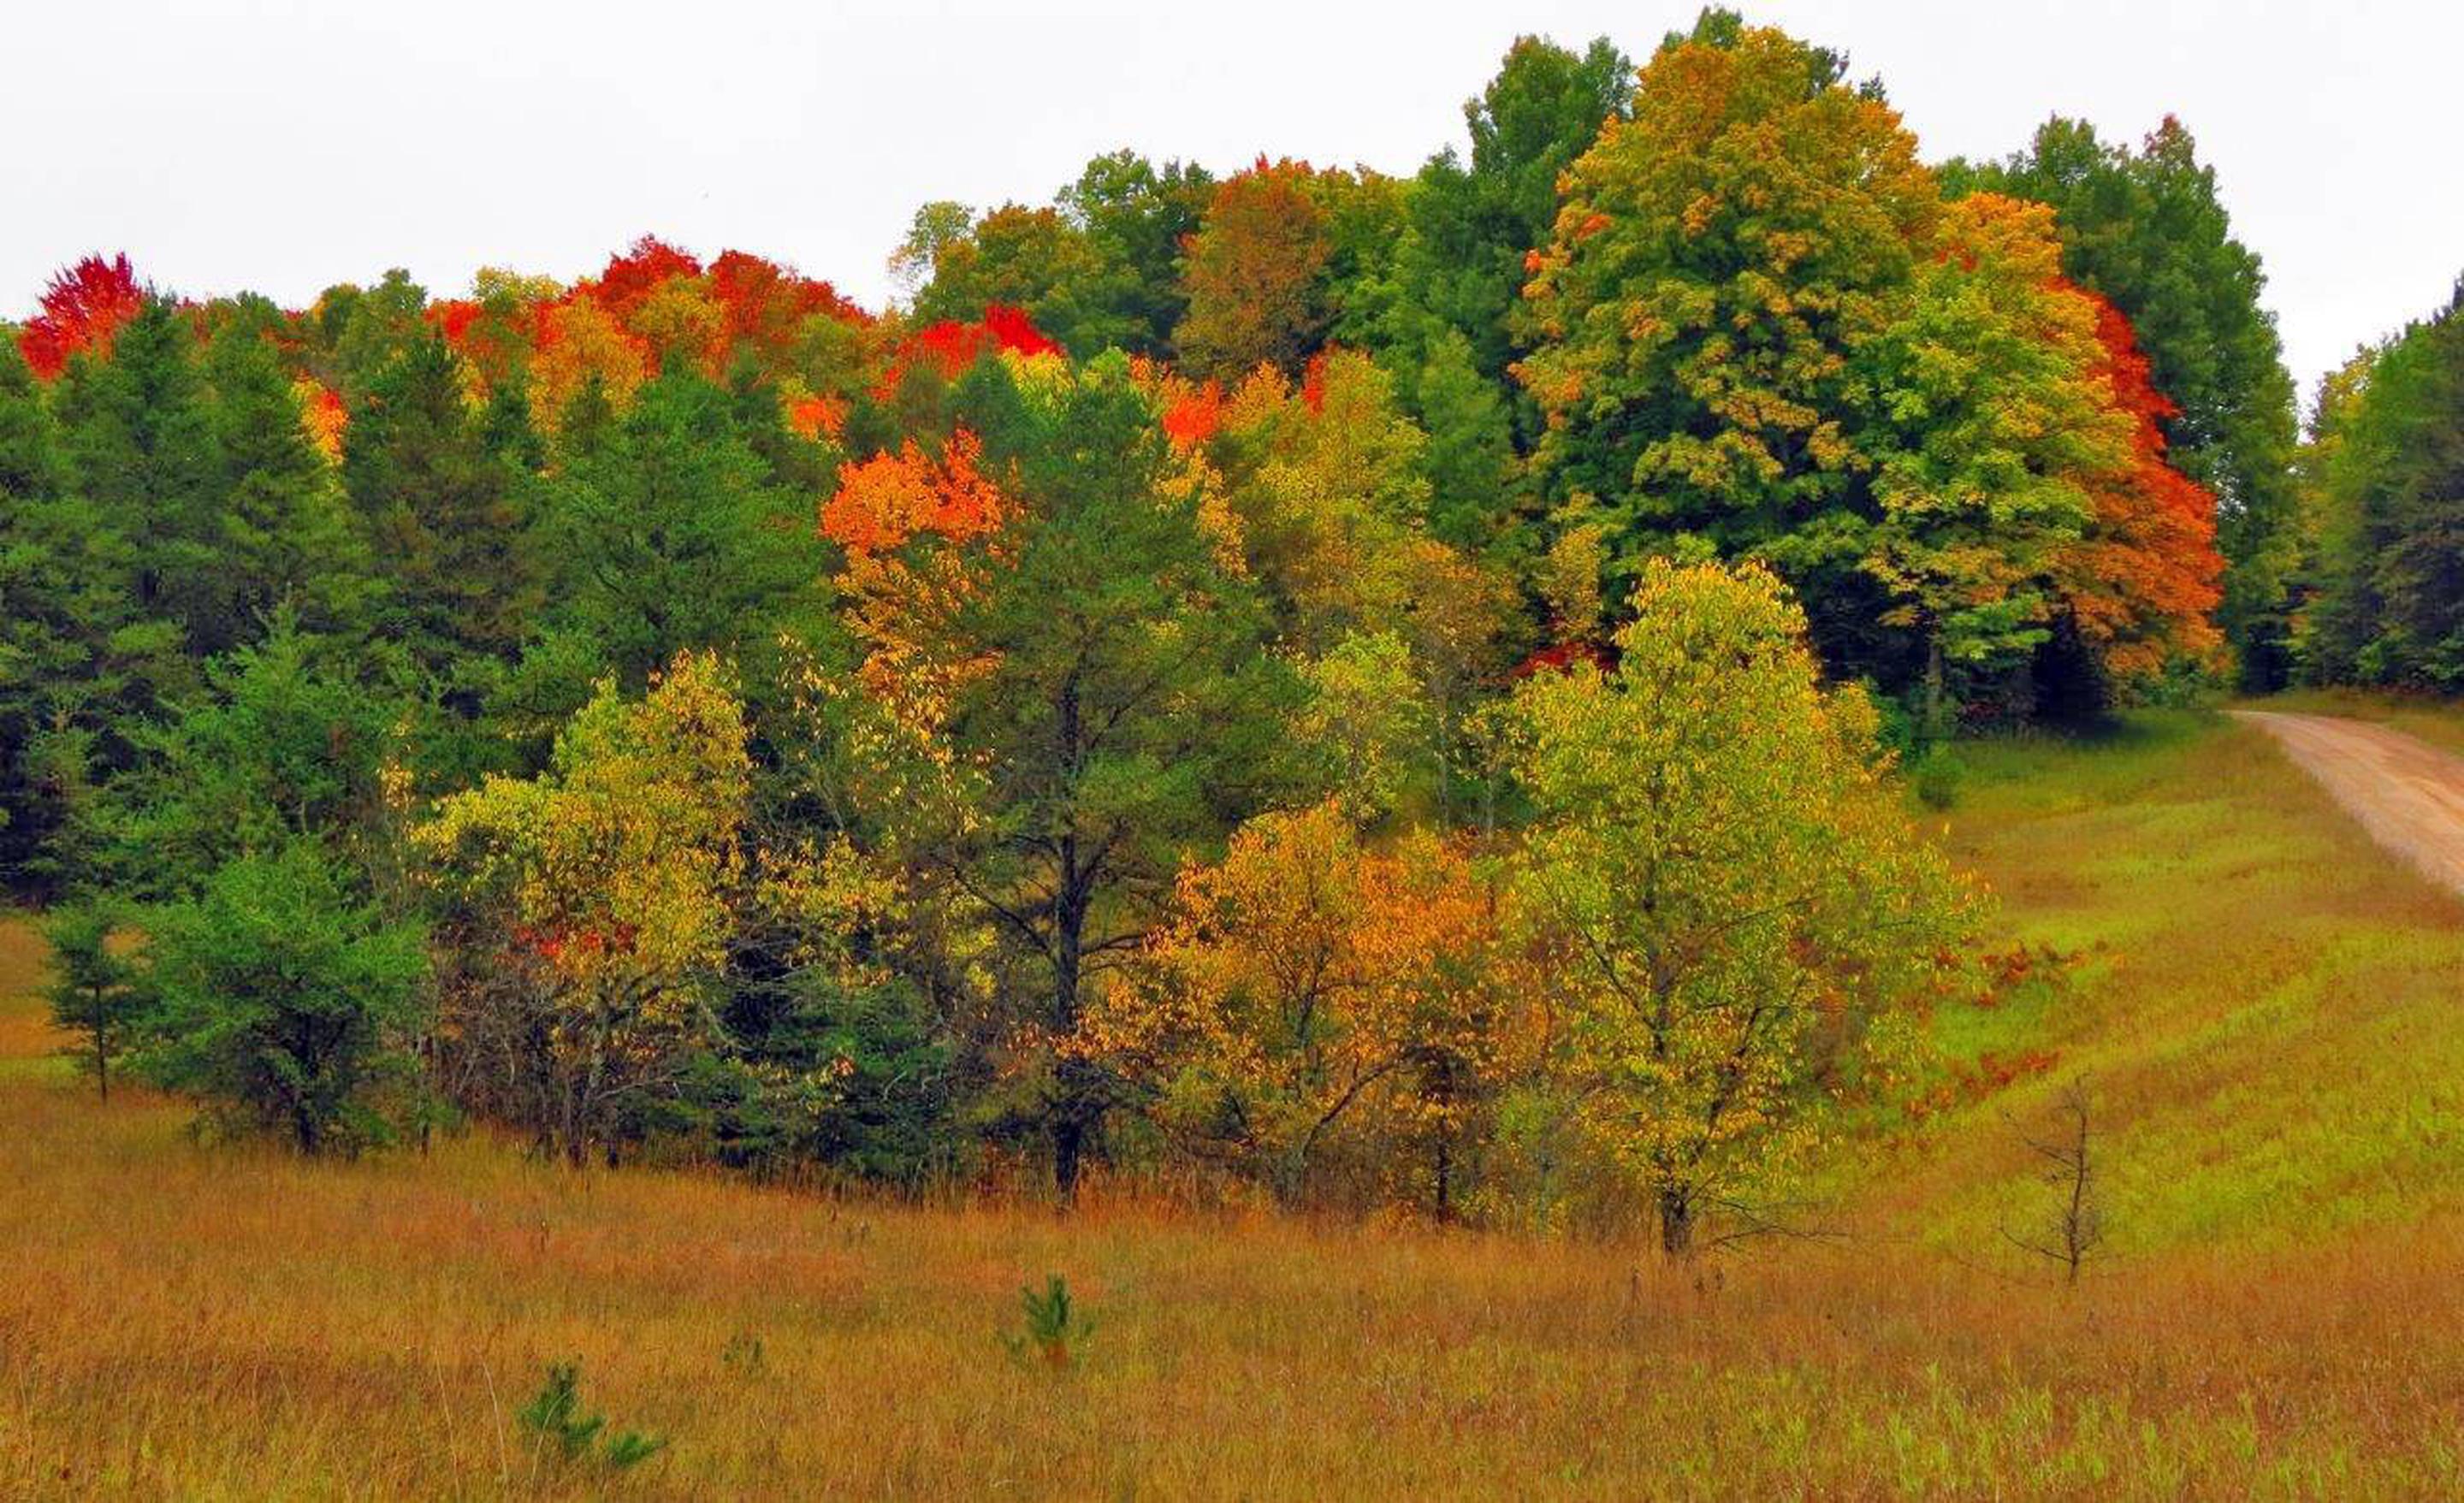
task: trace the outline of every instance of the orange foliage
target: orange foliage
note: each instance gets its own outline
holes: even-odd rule
[[[20,337],[20,352],[36,376],[49,381],[60,374],[72,355],[90,350],[107,356],[117,331],[142,309],[145,295],[136,279],[127,256],[123,252],[107,261],[96,254],[54,275],[41,299],[39,313],[26,323]]]
[[[1001,523],[1008,508],[1000,490],[976,468],[980,447],[973,435],[962,429],[954,433],[939,462],[909,441],[897,454],[884,452],[844,469],[838,490],[821,509],[821,532],[856,556],[893,550],[918,533],[930,532],[956,542],[989,533]]]
[[[2149,364],[2125,316],[2100,295],[2073,289],[2094,305],[2103,356],[2101,374],[2133,426],[2133,462],[2127,469],[2090,484],[2096,512],[2087,537],[2064,563],[2062,583],[2079,628],[2111,673],[2126,679],[2159,672],[2169,658],[2207,659],[2217,651],[2221,640],[2210,618],[2219,600],[2223,561],[2215,546],[2214,494],[2169,466],[2160,423],[2175,409],[2149,380]]]
[[[315,447],[330,461],[339,463],[341,456],[343,435],[348,422],[347,410],[340,394],[332,387],[313,378],[302,376],[294,384],[300,403],[302,425]]]

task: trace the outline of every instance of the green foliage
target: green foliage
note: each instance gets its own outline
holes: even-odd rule
[[[556,560],[541,623],[546,639],[582,648],[565,656],[565,671],[587,667],[579,680],[544,685],[527,673],[518,680],[533,709],[562,699],[569,711],[604,675],[636,691],[681,651],[717,649],[738,662],[744,682],[758,691],[775,679],[776,638],[783,630],[806,637],[826,635],[823,546],[813,527],[810,504],[775,485],[770,466],[753,449],[728,393],[694,375],[671,373],[643,386],[632,408],[589,441],[571,444],[563,469],[550,485],[535,548],[539,558]]]
[[[1082,1363],[1095,1322],[1074,1304],[1064,1276],[1053,1273],[1041,1290],[1030,1284],[1020,1289],[1021,1329],[1003,1336],[1003,1342],[1015,1360],[1040,1362],[1050,1368],[1065,1369]]]
[[[283,1135],[303,1154],[352,1150],[391,1138],[380,1094],[407,1071],[405,1046],[417,1024],[427,959],[422,929],[353,896],[348,877],[331,856],[303,839],[262,852],[234,857],[209,874],[197,897],[159,907],[147,919],[150,981],[161,1009],[143,1065],[161,1084],[205,1096],[236,1119]]]
[[[385,567],[388,588],[376,615],[378,632],[406,648],[414,663],[445,684],[460,684],[473,660],[510,657],[538,601],[529,556],[518,541],[523,515],[519,477],[495,450],[463,399],[461,363],[439,337],[404,334],[397,350],[370,369],[352,407],[342,467],[343,486]]]
[[[64,1052],[95,1078],[99,1096],[108,1100],[113,1068],[137,1046],[146,1004],[143,972],[113,941],[124,931],[125,916],[110,899],[88,899],[53,909],[42,927],[54,963],[48,991],[54,1025],[80,1039]]]
[[[2297,639],[2303,674],[2310,680],[2428,688],[2451,694],[2464,689],[2464,293],[2438,316],[2417,323],[2332,381],[2322,395],[2308,453],[2315,589]]]
[[[1650,564],[1642,579],[1636,620],[1617,635],[1617,666],[1607,676],[1586,665],[1529,680],[1512,701],[1510,764],[1533,810],[1513,881],[1557,991],[1566,1032],[1552,1069],[1564,1114],[1652,1199],[1668,1252],[1691,1250],[1698,1218],[1716,1209],[1746,1209],[1783,1190],[1853,1091],[1888,1099],[1908,1085],[1901,1060],[1917,1013],[1969,926],[1966,895],[1940,854],[1916,837],[1881,781],[1872,709],[1858,690],[1824,691],[1804,643],[1804,620],[1766,572]]]
[[[579,1362],[550,1362],[539,1389],[516,1415],[524,1429],[547,1445],[566,1463],[592,1459],[611,1471],[623,1471],[653,1456],[668,1446],[666,1438],[629,1429],[605,1434],[606,1416],[584,1410],[579,1390]]]

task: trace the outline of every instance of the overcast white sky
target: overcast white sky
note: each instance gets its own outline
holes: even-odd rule
[[[441,295],[489,263],[573,277],[646,229],[708,254],[730,245],[789,260],[870,303],[888,294],[884,260],[921,200],[1043,202],[1092,154],[1121,145],[1229,169],[1261,152],[1405,172],[1462,132],[1460,103],[1483,85],[1514,34],[1533,31],[1575,46],[1605,33],[1637,56],[1695,13],[1694,0],[1535,0],[1515,4],[1161,3],[1067,7],[717,0],[652,5],[472,0],[0,1],[0,311],[23,317],[52,270],[92,250],[127,250],[149,279],[193,295],[254,288],[289,305],[399,264]],[[1849,53],[1858,76],[1879,72],[1929,156],[2006,154],[2054,111],[2134,141],[2169,110],[2184,117],[2218,175],[2239,235],[2263,256],[2291,364],[2304,388],[2353,347],[2439,305],[2464,265],[2464,185],[2455,167],[2456,59],[2464,54],[2464,5],[2419,0],[2299,4],[2250,0],[2088,0],[2023,6],[1974,0],[1763,0],[1744,12]]]

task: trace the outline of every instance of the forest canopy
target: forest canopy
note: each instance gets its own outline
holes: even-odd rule
[[[1039,204],[924,204],[891,259],[907,295],[872,310],[781,260],[641,239],[573,283],[495,268],[441,297],[396,271],[288,310],[254,294],[187,299],[103,254],[63,270],[0,346],[0,882],[69,911],[133,1063],[311,1151],[352,1150],[478,1117],[577,1163],[648,1156],[911,1185],[940,1176],[1181,1164],[1289,1203],[1396,1204],[1501,1221],[1644,1204],[1676,1252],[1706,1215],[1779,1192],[1811,1141],[1905,1088],[1911,1022],[1960,972],[1974,900],[1907,823],[1889,769],[1966,732],[2288,673],[2464,684],[2445,518],[2456,467],[2418,416],[2455,410],[2454,314],[2411,331],[2331,383],[2304,461],[2260,276],[2178,120],[2128,148],[2057,118],[2004,163],[1929,163],[1878,80],[1852,80],[1843,55],[1715,10],[1644,56],[1523,37],[1463,111],[1469,137],[1407,176],[1265,157],[1230,173],[1114,151]]]

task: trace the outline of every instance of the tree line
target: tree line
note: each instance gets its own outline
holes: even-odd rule
[[[669,1158],[909,1185],[1032,1166],[1068,1195],[1089,1163],[1312,1202],[1545,1223],[1646,1206],[1672,1250],[1777,1192],[1830,1132],[1907,1094],[1923,1009],[1968,975],[1975,900],[1906,823],[1889,767],[1973,724],[2068,713],[2292,662],[2299,557],[2289,395],[2256,275],[2177,124],[2132,152],[2058,120],[2007,163],[1929,167],[1881,93],[1835,54],[1711,11],[1636,69],[1615,49],[1520,41],[1466,113],[1472,143],[1405,179],[1265,160],[1230,177],[1114,153],[1041,207],[927,205],[893,259],[910,302],[876,314],[765,258],[642,241],[574,285],[494,270],[439,300],[398,272],[290,312],[254,295],[183,303],[99,256],[63,272],[0,358],[0,872],[55,906],[60,1006],[104,1078],[119,1056],[310,1151],[348,1149],[479,1117],[571,1161]]]

